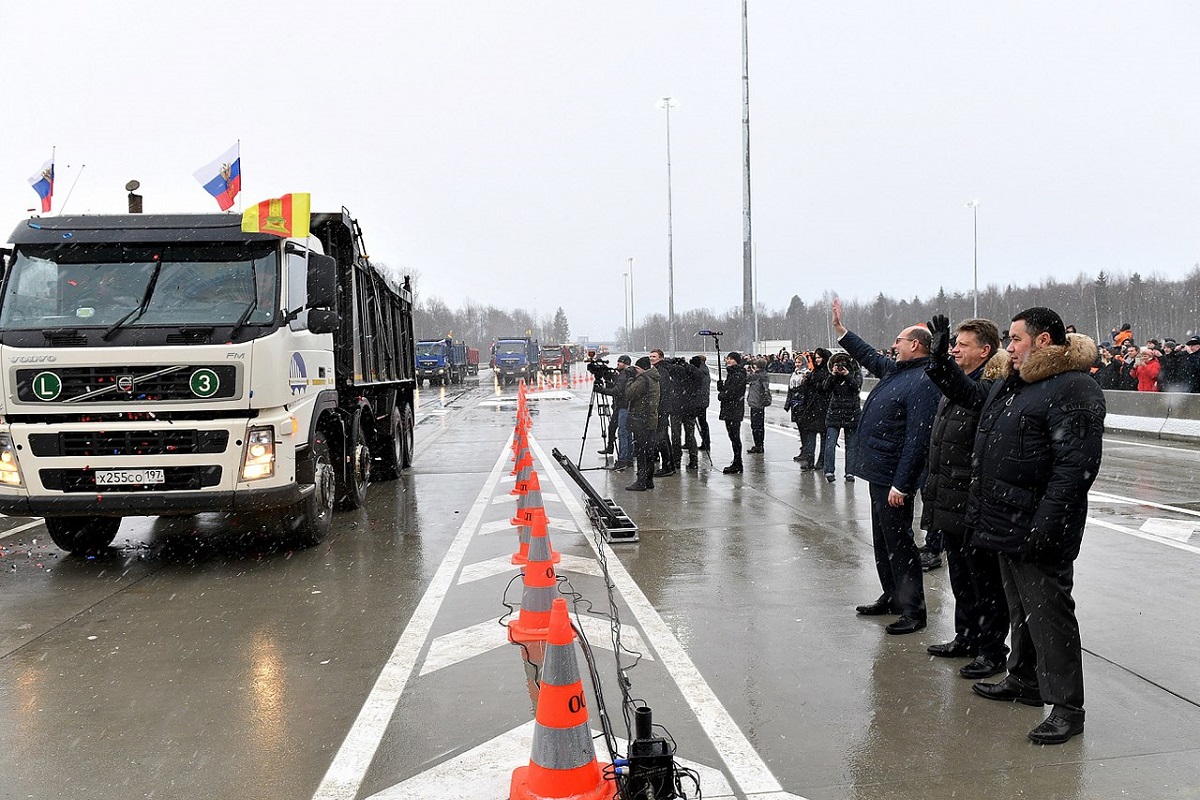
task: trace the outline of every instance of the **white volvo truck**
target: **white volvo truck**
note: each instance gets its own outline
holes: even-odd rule
[[[313,215],[307,240],[241,232],[240,217],[225,215],[130,215],[33,218],[18,224],[4,250],[0,300],[0,513],[42,517],[57,546],[79,554],[110,546],[124,516],[221,512],[264,514],[284,521],[299,545],[315,545],[330,531],[335,504],[349,509],[364,504],[370,480],[393,479],[412,462],[413,447],[414,356],[411,287],[391,283],[368,261],[357,222],[345,210]]]

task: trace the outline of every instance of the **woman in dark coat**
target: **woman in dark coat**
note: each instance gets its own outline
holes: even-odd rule
[[[826,481],[833,482],[835,474],[835,458],[839,433],[844,431],[845,445],[845,463],[852,463],[855,439],[861,412],[862,371],[857,362],[846,353],[837,353],[830,358],[830,400],[825,420],[826,428],[823,453],[823,464]],[[853,483],[854,477],[846,472],[845,480]]]
[[[826,416],[830,398],[831,376],[828,367],[830,352],[823,348],[816,348],[813,354],[813,369],[802,379],[796,403],[791,406],[791,415],[800,432],[801,440],[800,464],[803,471],[818,469],[817,454],[823,453],[825,446]],[[820,437],[820,451],[816,448]]]

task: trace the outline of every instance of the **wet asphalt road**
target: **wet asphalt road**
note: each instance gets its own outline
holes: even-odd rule
[[[256,525],[214,516],[126,520],[111,556],[86,561],[60,554],[36,524],[0,540],[0,798],[298,798],[505,797],[510,769],[527,761],[531,706],[520,655],[495,624],[520,597],[520,580],[507,558],[515,549],[506,445],[514,422],[512,395],[484,387],[457,394],[425,389],[418,418],[416,466],[397,481],[373,485],[367,509],[337,515],[335,536],[311,551],[290,551]],[[913,636],[886,637],[883,619],[856,618],[852,606],[876,597],[866,486],[841,481],[830,484],[792,462],[798,444],[774,406],[765,456],[747,456],[744,476],[721,475],[729,447],[712,410],[715,469],[658,480],[653,493],[624,492],[631,475],[588,470],[587,476],[641,525],[641,541],[608,553],[625,645],[644,655],[628,672],[633,695],[647,702],[701,777],[705,796],[841,798],[1200,798],[1200,674],[1194,609],[1200,608],[1200,453],[1193,446],[1110,437],[1075,578],[1087,684],[1087,732],[1061,747],[1036,747],[1024,738],[1045,712],[978,699],[955,670],[964,661],[929,658],[924,647],[953,637],[952,606],[945,568],[926,575],[931,625]],[[554,446],[576,460],[587,415],[588,388],[575,387],[537,399],[533,430],[554,547],[565,555],[558,571],[600,616],[610,604],[574,488],[548,456]],[[625,737],[612,650],[599,618],[588,630],[618,736]],[[598,420],[592,417],[582,466],[598,466]],[[0,519],[3,530],[18,530],[31,520]]]

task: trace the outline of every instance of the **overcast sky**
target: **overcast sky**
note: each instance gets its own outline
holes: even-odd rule
[[[314,211],[348,207],[361,223],[372,259],[419,274],[419,291],[458,308],[464,301],[567,313],[574,335],[605,341],[624,322],[624,274],[633,257],[636,313],[667,312],[666,116],[655,100],[670,94],[681,104],[671,112],[675,309],[740,307],[742,291],[741,3],[737,0],[505,0],[244,3],[219,0],[202,3],[39,0],[3,3],[0,66],[8,121],[0,150],[0,205],[5,233],[38,204],[27,180],[58,146],[54,213],[123,212],[126,180],[139,179],[147,212],[219,210],[191,174],[240,139],[244,205],[291,191],[311,191]],[[760,303],[781,310],[795,293],[812,302],[828,289],[848,298],[964,291],[972,288],[972,212],[964,203],[978,198],[979,286],[1106,270],[1180,277],[1200,259],[1200,2],[946,2],[749,0],[753,224]]]

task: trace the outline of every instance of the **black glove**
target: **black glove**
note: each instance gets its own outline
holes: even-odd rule
[[[718,380],[716,386],[717,384],[717,390],[719,391],[723,391],[724,387],[724,381],[722,380]]]
[[[942,360],[949,354],[950,338],[950,320],[945,315],[937,314],[927,323],[932,337],[931,354],[934,359]]]

